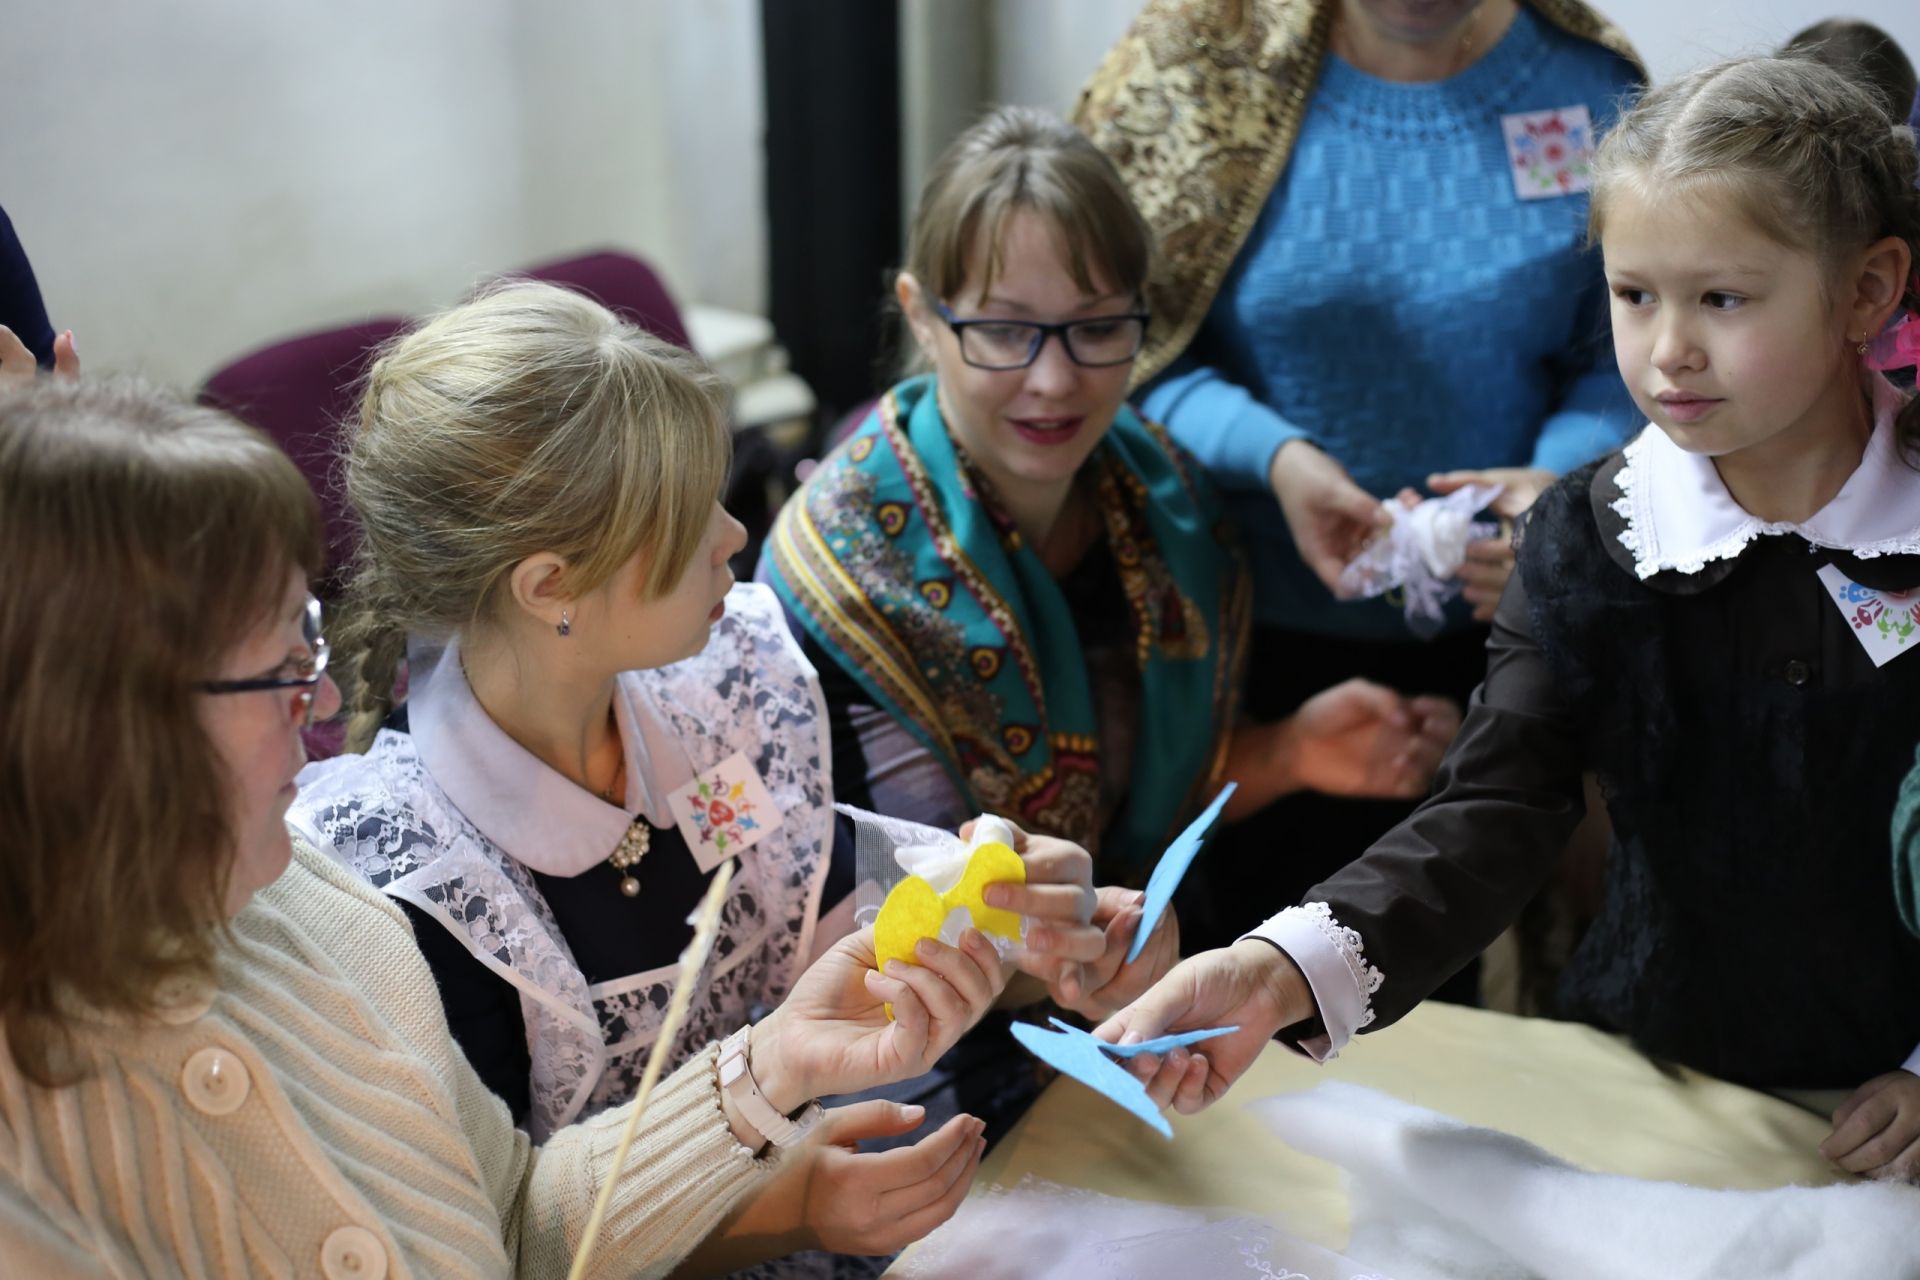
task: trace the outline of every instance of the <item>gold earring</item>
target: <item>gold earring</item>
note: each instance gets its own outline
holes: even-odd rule
[[[1856,349],[1857,354],[1861,356],[1867,355],[1869,350],[1869,344],[1866,338],[1862,337],[1858,342]]]

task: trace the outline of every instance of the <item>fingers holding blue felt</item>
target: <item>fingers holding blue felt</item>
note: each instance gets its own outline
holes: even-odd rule
[[[1172,1128],[1148,1094],[1146,1086],[1115,1060],[1103,1052],[1099,1042],[1086,1033],[1053,1031],[1033,1024],[1016,1023],[1011,1029],[1014,1036],[1027,1050],[1051,1066],[1123,1107],[1167,1138],[1172,1138]]]
[[[1148,1085],[1135,1074],[1135,1064],[1121,1061],[1149,1054],[1161,1054],[1238,1030],[1237,1026],[1185,1032],[1127,1045],[1113,1045],[1053,1018],[1054,1031],[1031,1024],[1016,1024],[1010,1029],[1017,1040],[1038,1058],[1134,1114],[1169,1139],[1173,1130],[1148,1091]]]
[[[1126,958],[1129,965],[1138,959],[1178,886],[1238,784],[1229,781],[1206,808],[1168,847],[1152,872],[1146,888],[1141,917]]]
[[[1171,1034],[1148,1040],[1123,1044],[1101,1041],[1089,1033],[1073,1027],[1056,1018],[1049,1018],[1050,1022],[1062,1031],[1091,1040],[1102,1050],[1119,1058],[1132,1058],[1144,1054],[1163,1054],[1172,1049],[1187,1046],[1238,1031],[1237,1025]]]

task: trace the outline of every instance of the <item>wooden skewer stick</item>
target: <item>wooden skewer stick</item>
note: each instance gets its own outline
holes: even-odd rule
[[[612,1197],[613,1190],[651,1094],[663,1070],[666,1058],[688,1009],[703,966],[717,934],[721,911],[735,864],[730,860],[716,874],[703,900],[694,933],[679,959],[679,980],[672,995],[647,1060],[640,1086],[569,1273],[569,1280],[583,1279]]]

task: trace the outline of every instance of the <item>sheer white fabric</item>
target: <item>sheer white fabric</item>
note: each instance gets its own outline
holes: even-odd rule
[[[916,1280],[1164,1280],[1171,1277],[1285,1280],[1390,1280],[1308,1242],[1291,1237],[1260,1219],[1117,1198],[1028,1176],[1011,1187],[996,1185],[971,1196],[951,1219],[896,1264],[895,1274]]]
[[[1351,1233],[1346,1254],[1401,1280],[1707,1280],[1762,1276],[1796,1280],[1873,1276],[1895,1280],[1920,1276],[1920,1260],[1912,1249],[1913,1222],[1920,1221],[1920,1188],[1886,1183],[1752,1191],[1720,1190],[1587,1172],[1505,1132],[1475,1127],[1361,1086],[1332,1083],[1255,1103],[1253,1109],[1290,1147],[1344,1167],[1349,1176]]]

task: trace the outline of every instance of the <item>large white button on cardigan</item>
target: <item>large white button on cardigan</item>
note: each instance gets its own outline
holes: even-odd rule
[[[538,1150],[510,1123],[505,1106],[483,1087],[450,1038],[433,978],[399,909],[331,860],[297,840],[291,868],[232,921],[234,943],[221,946],[213,989],[169,991],[166,1016],[139,1023],[101,1016],[77,1024],[87,1075],[53,1090],[26,1081],[0,1044],[0,1271],[25,1276],[495,1277],[564,1275],[627,1113],[623,1107],[559,1131]],[[593,1265],[597,1277],[663,1275],[774,1172],[773,1160],[756,1160],[732,1138],[721,1105],[713,1046],[661,1083],[621,1176]]]

